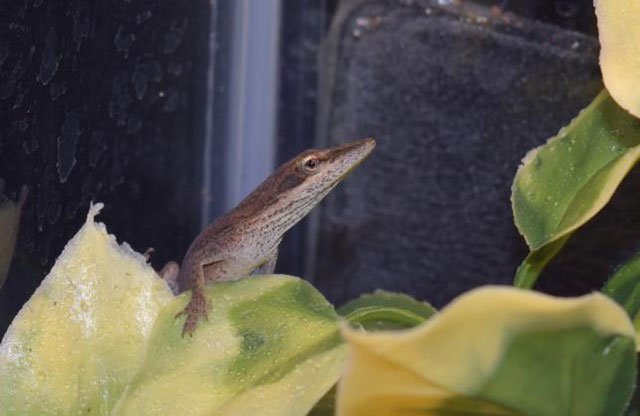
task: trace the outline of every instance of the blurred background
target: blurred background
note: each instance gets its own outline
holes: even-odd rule
[[[169,259],[181,259],[193,237],[213,219],[235,205],[277,166],[306,148],[330,146],[356,138],[374,136],[379,147],[313,214],[285,235],[276,271],[310,279],[335,305],[376,288],[405,292],[439,306],[469,288],[487,283],[509,284],[527,249],[513,224],[509,199],[511,182],[522,157],[566,125],[602,88],[598,66],[598,48],[592,0],[505,0],[501,1],[407,0],[0,0],[0,177],[5,183],[4,196],[15,201],[23,184],[29,188],[8,280],[0,292],[0,335],[44,277],[67,242],[83,223],[91,200],[106,203],[100,218],[111,232],[140,252],[154,246],[153,265],[159,269]],[[537,288],[555,294],[580,294],[599,287],[614,266],[640,248],[639,176],[632,174],[608,208],[571,241],[543,276]]]

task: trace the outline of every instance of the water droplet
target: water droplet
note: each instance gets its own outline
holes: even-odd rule
[[[183,68],[182,63],[178,62],[170,62],[167,68],[167,72],[177,77],[177,76],[181,75]]]
[[[179,94],[174,90],[169,90],[167,93],[167,97],[165,103],[163,107],[163,111],[166,112],[172,112],[176,110],[178,106],[179,102]]]
[[[150,19],[153,15],[152,11],[148,9],[136,15],[136,22],[137,24],[141,24]]]
[[[53,79],[58,69],[61,56],[57,55],[56,50],[57,37],[53,28],[50,28],[47,34],[44,47],[42,53],[39,73],[36,78],[41,84],[46,85]]]
[[[148,79],[142,68],[137,68],[134,72],[132,76],[132,81],[134,88],[135,93],[138,100],[141,100],[144,96],[146,92],[147,88]]]
[[[61,134],[58,139],[58,158],[56,164],[60,181],[62,183],[66,182],[68,177],[76,163],[76,150],[78,138],[81,134],[79,121],[75,115],[71,115],[66,119],[61,128]]]
[[[94,169],[97,165],[101,158],[101,156],[107,148],[106,140],[105,142],[104,137],[104,131],[92,131],[89,160],[89,165]]]
[[[188,23],[188,19],[184,19],[181,23],[172,22],[171,26],[165,34],[164,39],[164,44],[163,51],[166,55],[174,52],[177,50],[181,43]]]
[[[29,124],[26,117],[23,118],[17,122],[17,126],[18,128],[21,132],[25,132],[29,127]]]
[[[32,138],[23,141],[22,145],[24,152],[28,155],[30,155],[37,151],[39,147],[39,143],[36,139]]]
[[[123,27],[119,26],[116,32],[115,38],[114,39],[114,43],[118,52],[123,52],[125,58],[128,57],[129,51],[134,42],[136,38],[133,33],[127,35],[123,35]]]
[[[59,97],[65,94],[67,90],[66,88],[66,84],[64,83],[60,83],[52,82],[49,89],[50,95],[52,101],[56,101]]]
[[[50,225],[51,224],[55,224],[60,216],[61,210],[62,212],[62,207],[58,200],[56,203],[51,203],[48,208],[47,213],[47,219]],[[54,195],[58,195],[57,193]]]
[[[81,1],[75,9],[73,16],[73,37],[76,44],[76,50],[79,51],[81,47],[82,43],[84,39],[88,38],[90,30],[90,26],[89,11],[87,6]]]

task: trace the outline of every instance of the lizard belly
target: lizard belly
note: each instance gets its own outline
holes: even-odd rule
[[[226,258],[219,262],[203,266],[206,284],[211,284],[222,281],[236,280],[250,275],[256,269],[266,262],[269,258],[260,250],[253,250],[245,248],[239,248],[238,250],[224,257]]]

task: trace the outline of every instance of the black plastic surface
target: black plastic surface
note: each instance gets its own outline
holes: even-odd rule
[[[596,38],[463,2],[394,1],[343,1],[322,54],[320,139],[332,145],[354,137],[375,136],[379,147],[333,194],[321,212],[314,283],[337,304],[376,288],[406,292],[440,306],[461,292],[483,284],[510,284],[517,266],[527,253],[526,246],[514,227],[510,204],[510,187],[521,158],[534,147],[542,144],[575,116],[601,90]],[[599,287],[613,266],[639,245],[637,200],[638,182],[631,181],[624,188],[635,188],[616,198],[611,211],[578,235],[545,275],[540,288],[556,294],[579,294]]]

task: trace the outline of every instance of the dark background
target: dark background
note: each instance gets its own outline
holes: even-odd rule
[[[337,144],[356,137],[375,136],[379,144],[373,156],[342,184],[313,215],[286,235],[276,271],[309,278],[336,305],[375,287],[403,291],[441,306],[460,292],[485,283],[509,283],[527,250],[510,217],[509,188],[520,160],[528,150],[543,143],[591,101],[601,88],[593,1],[422,1],[398,0],[376,1],[283,0],[281,4],[276,145],[278,163],[309,147]],[[224,206],[225,149],[231,139],[224,122],[226,88],[231,72],[229,32],[232,24],[230,2],[197,0],[59,0],[0,0],[0,177],[7,182],[7,194],[14,199],[23,183],[32,191],[25,206],[13,265],[6,286],[0,290],[0,334],[43,278],[66,243],[84,221],[90,200],[106,203],[100,218],[110,231],[139,251],[154,246],[153,266],[181,257],[202,226],[203,205],[210,204],[214,214]],[[541,279],[539,289],[558,294],[580,294],[599,287],[614,266],[639,248],[638,180],[631,178],[604,213],[577,235]],[[212,181],[204,188],[202,163],[206,130],[211,136]]]

